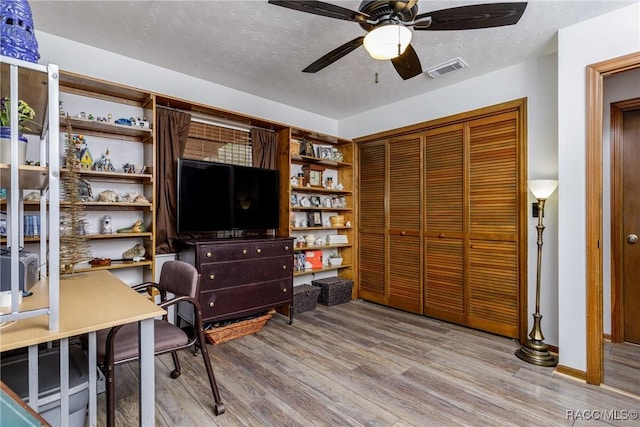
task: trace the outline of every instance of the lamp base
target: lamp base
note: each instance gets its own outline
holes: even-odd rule
[[[529,363],[540,366],[549,367],[557,366],[559,360],[549,352],[547,344],[541,341],[535,340],[529,340],[526,345],[522,346],[520,349],[516,350],[515,355],[522,360]]]

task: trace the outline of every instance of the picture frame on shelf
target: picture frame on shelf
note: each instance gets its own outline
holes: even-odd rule
[[[314,148],[313,144],[309,141],[305,139],[303,139],[300,143],[300,145],[299,154],[302,155],[306,156],[315,157]]]
[[[318,149],[319,158],[328,160],[332,160],[334,159],[332,147],[324,147],[320,146]]]
[[[311,202],[311,206],[314,207],[320,207],[322,206],[320,197],[318,196],[311,196],[310,200]]]
[[[311,203],[310,199],[306,196],[302,196],[299,200],[299,203],[301,207],[311,207]]]
[[[291,193],[290,201],[292,206],[298,206],[299,202],[298,197],[298,195],[294,193],[292,195]]]
[[[332,206],[332,202],[331,197],[327,196],[323,196],[325,197],[322,197],[322,207],[329,208],[333,207]]]
[[[322,222],[322,218],[321,211],[311,211],[309,212],[308,213],[308,222],[310,227],[320,227],[323,225]]]
[[[335,208],[345,208],[346,206],[346,198],[343,196],[333,196],[331,201],[332,203],[332,207]]]

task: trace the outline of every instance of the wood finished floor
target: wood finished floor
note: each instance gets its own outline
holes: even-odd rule
[[[216,417],[213,413],[211,396],[201,357],[186,351],[180,353],[184,374],[174,381],[168,375],[173,366],[169,355],[156,359],[156,426],[162,426],[483,426],[521,426],[530,424],[548,426],[637,426],[639,421],[621,420],[604,421],[567,419],[567,411],[617,410],[610,413],[620,419],[622,411],[640,410],[640,400],[605,388],[590,386],[562,375],[555,375],[552,368],[537,367],[521,361],[513,354],[519,346],[511,340],[360,301],[329,307],[319,305],[316,310],[297,315],[291,326],[283,316],[275,315],[260,333],[208,347],[227,413]],[[137,426],[137,365],[132,363],[117,368],[116,391],[118,402],[116,424],[122,426]],[[99,425],[104,425],[104,393],[99,398]]]
[[[640,345],[625,343],[620,344],[607,342],[604,346],[605,361],[604,370],[605,377],[604,382],[607,385],[640,396]]]

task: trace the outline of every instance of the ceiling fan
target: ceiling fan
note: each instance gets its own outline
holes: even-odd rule
[[[365,36],[359,36],[328,53],[305,68],[302,72],[315,73],[335,62],[362,45],[374,59],[389,59],[398,73],[405,81],[422,73],[421,63],[416,52],[410,44],[412,34],[409,28],[418,31],[428,30],[433,31],[479,29],[513,25],[518,22],[527,6],[527,2],[480,4],[456,7],[418,14],[418,0],[398,1],[386,1],[380,0],[362,1],[357,11],[320,1],[285,1],[269,0],[268,3],[311,14],[355,22],[369,33]]]

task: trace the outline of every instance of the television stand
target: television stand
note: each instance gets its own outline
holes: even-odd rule
[[[277,308],[289,314],[289,323],[293,322],[293,238],[275,238],[209,239],[187,240],[181,242],[182,248],[178,254],[178,259],[194,265],[200,273],[200,290],[198,298],[201,306],[203,322],[208,323],[239,318]],[[193,323],[193,315],[187,311],[182,311],[178,308],[178,315],[187,322]]]

